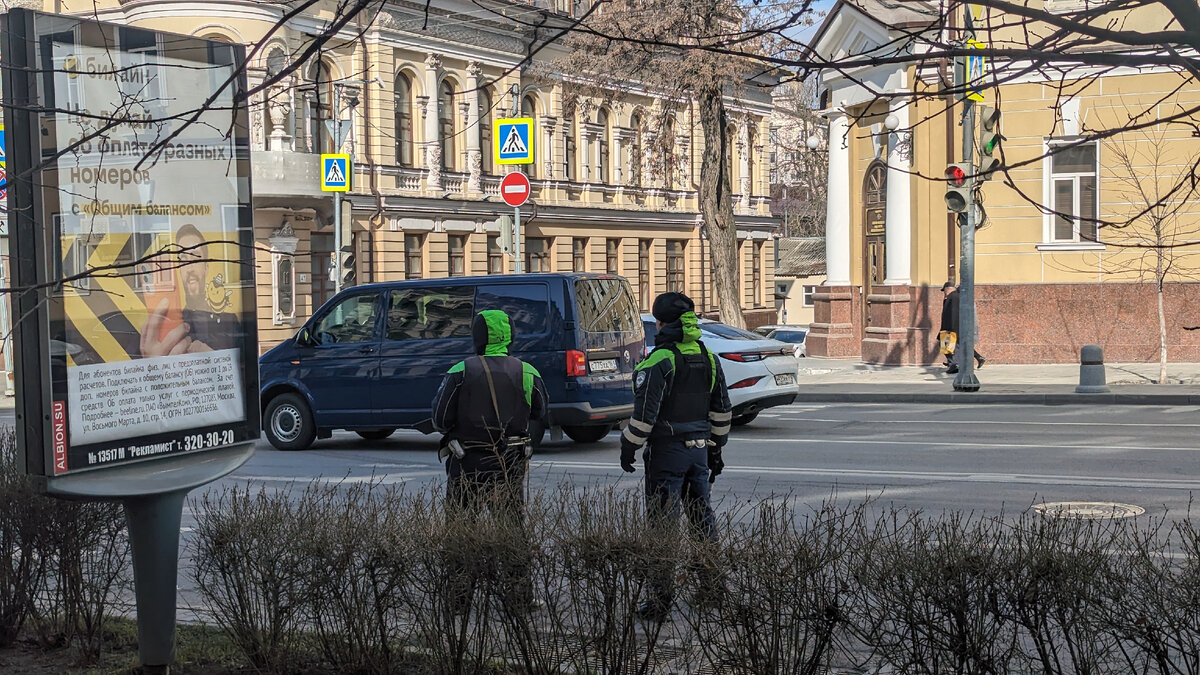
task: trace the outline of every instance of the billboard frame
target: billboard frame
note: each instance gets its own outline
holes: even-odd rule
[[[72,165],[57,158],[42,163],[41,117],[45,111],[37,78],[47,76],[38,60],[39,21],[76,25],[75,38],[80,48],[91,47],[120,50],[115,41],[96,46],[80,40],[132,30],[170,38],[172,48],[204,52],[213,67],[229,66],[236,75],[232,88],[230,165],[235,167],[239,212],[237,228],[240,293],[254,298],[253,211],[250,186],[250,143],[247,105],[244,46],[87,19],[15,9],[2,16],[4,121],[8,139],[8,203],[12,249],[12,287],[26,290],[9,294],[13,302],[18,443],[24,455],[24,468],[39,490],[58,496],[90,498],[140,497],[187,490],[211,481],[239,467],[250,455],[261,428],[258,394],[256,303],[242,303],[240,355],[243,420],[223,426],[237,429],[232,441],[190,451],[183,450],[96,466],[55,476],[54,465],[67,453],[67,417],[62,401],[54,401],[53,369],[58,368],[60,387],[64,387],[66,340],[58,341],[62,354],[53,353],[53,284],[60,279],[54,255],[61,235],[45,218],[44,191],[49,183],[60,184],[44,177],[51,172],[65,173]],[[193,427],[122,439],[132,441],[203,432],[211,427]]]

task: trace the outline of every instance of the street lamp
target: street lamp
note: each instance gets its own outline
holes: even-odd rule
[[[820,139],[816,134],[811,135],[807,138],[806,145],[809,150],[813,151],[817,150],[820,146]]]

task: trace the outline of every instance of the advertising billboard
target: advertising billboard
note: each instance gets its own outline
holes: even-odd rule
[[[18,424],[29,473],[53,478],[242,444],[258,438],[257,353],[248,131],[242,46],[69,17],[16,10],[5,17],[5,126],[8,131],[8,202],[13,241],[17,359]]]

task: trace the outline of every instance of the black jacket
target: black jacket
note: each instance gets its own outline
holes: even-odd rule
[[[955,333],[959,332],[959,322],[960,308],[959,291],[954,291],[946,296],[943,301],[942,309],[941,324],[940,330],[956,332]]]
[[[490,310],[481,313],[473,327],[478,355],[458,363],[449,370],[436,395],[433,404],[433,425],[438,431],[462,442],[467,449],[495,448],[505,437],[527,436],[530,420],[542,420],[547,413],[548,399],[540,374],[534,367],[506,354],[511,338],[511,328],[507,317],[502,311]]]
[[[635,395],[634,414],[622,434],[622,448],[626,451],[640,447],[649,439],[670,437],[681,440],[710,439],[720,447],[727,442],[731,419],[731,406],[724,376],[716,356],[702,347],[694,313],[687,312],[681,320],[664,326],[656,338],[656,348],[637,368],[634,381]],[[687,365],[685,361],[699,361],[700,368],[689,368],[688,391],[675,388],[683,383],[676,373]],[[686,402],[678,400],[685,397],[690,400]]]

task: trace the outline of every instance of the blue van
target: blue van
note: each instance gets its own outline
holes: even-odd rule
[[[371,441],[385,438],[401,427],[432,433],[431,404],[441,380],[451,365],[473,354],[470,325],[477,311],[500,308],[510,316],[515,336],[509,352],[533,365],[541,372],[550,398],[549,426],[580,443],[596,442],[606,436],[614,424],[632,416],[632,375],[643,350],[644,337],[637,304],[628,282],[620,276],[589,274],[526,274],[520,275],[445,278],[369,284],[345,289],[320,308],[295,336],[259,357],[264,430],[270,443],[281,450],[305,449],[317,438],[328,438],[334,429],[348,429]],[[535,429],[535,442],[546,430]]]

